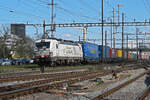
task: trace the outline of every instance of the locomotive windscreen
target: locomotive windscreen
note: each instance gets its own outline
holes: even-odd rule
[[[50,48],[50,42],[38,42],[40,43],[36,43],[36,47],[39,49],[44,48],[42,47]]]

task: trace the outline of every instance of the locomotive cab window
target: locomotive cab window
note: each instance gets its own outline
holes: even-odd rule
[[[36,47],[39,49],[44,48],[42,47],[50,48],[50,42],[38,42],[40,43],[36,43]]]

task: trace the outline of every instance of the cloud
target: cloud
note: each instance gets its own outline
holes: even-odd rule
[[[68,33],[63,35],[65,36],[64,37],[70,38],[72,35]]]

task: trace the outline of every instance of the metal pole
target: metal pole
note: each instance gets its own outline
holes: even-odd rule
[[[137,49],[136,47],[137,51],[136,49],[137,55],[137,61],[138,59],[138,34],[139,30],[140,29],[136,28],[136,45]]]
[[[119,13],[119,3],[118,6],[118,26],[119,24],[119,16],[120,18]]]
[[[112,47],[112,38],[113,34],[112,29],[113,31],[112,23],[112,19],[110,19],[111,21],[111,49]]]
[[[53,33],[54,29],[53,31],[54,25],[53,27],[54,23],[54,16],[53,12],[54,8],[53,10],[54,1],[52,0],[51,1],[51,25],[52,23],[51,28],[51,37],[53,38],[54,37]]]
[[[101,0],[101,8],[102,6],[101,11],[101,19],[102,25],[101,29],[102,33],[102,63],[103,61],[103,33],[104,23],[103,10],[103,0]]]
[[[45,26],[45,19],[43,22],[43,34],[42,39],[46,39]]]
[[[113,47],[115,50],[115,24],[114,26],[115,20],[115,9],[113,7]]]
[[[124,13],[122,13],[122,59],[124,59]]]
[[[79,37],[79,43],[80,41],[80,35]]]
[[[106,59],[107,55],[106,57],[107,52],[106,54],[107,50],[106,52],[107,44],[107,31],[105,31],[105,62],[107,58]]]
[[[127,35],[127,61],[128,59],[128,33]]]

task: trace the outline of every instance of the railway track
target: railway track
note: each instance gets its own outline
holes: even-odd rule
[[[84,74],[88,72],[86,71],[78,71],[76,72],[68,72],[64,73],[63,71],[63,73],[59,73],[47,74],[31,75],[21,76],[12,77],[2,78],[0,79],[0,83],[10,82],[19,81],[27,81],[41,79],[45,79],[52,78],[56,76],[62,76],[72,74],[76,74],[83,73]]]
[[[109,71],[90,72],[78,73],[70,74],[72,75],[67,74],[62,76],[63,75],[59,76],[56,76],[51,79],[42,80],[26,83],[14,85],[2,87],[0,89],[1,93],[0,91],[0,100],[7,100],[18,97],[30,94],[35,93],[41,92],[46,90],[56,88],[61,86],[65,83],[69,85],[79,82],[86,80],[95,78],[99,76],[102,76],[107,75],[111,73],[111,70],[107,70]],[[120,68],[115,71],[117,72],[121,72],[127,70],[133,69],[137,69],[137,67],[132,68],[128,67],[129,68]]]
[[[65,72],[61,73],[63,72],[59,73],[54,73],[46,74],[42,74],[36,75],[38,74],[30,75],[16,76],[12,76],[11,78],[11,76],[4,78],[0,78],[0,83],[10,82],[19,81],[27,81],[41,79],[45,79],[52,78],[56,76],[62,76],[71,74],[76,73],[86,73],[89,71],[79,71],[75,72]],[[142,68],[140,67],[130,67],[132,68],[128,67],[124,67],[126,68],[120,68],[117,70],[116,71],[116,72],[119,71],[117,72],[125,70],[135,69]]]
[[[28,75],[39,74],[42,72],[38,71],[34,71],[32,72],[24,72],[10,73],[0,73],[0,79],[8,78],[9,76],[14,77],[23,76]],[[61,69],[53,70],[45,71],[45,73],[53,73],[60,72],[64,71],[64,72],[68,71],[72,71],[85,70],[89,70],[86,68],[64,68],[66,69]],[[33,66],[36,67],[38,66]],[[124,65],[124,64],[123,63],[123,65]],[[125,65],[126,65],[126,64],[125,63]]]
[[[0,73],[0,79],[2,79],[7,78],[11,76],[11,77],[15,77],[29,75],[35,74],[39,74],[42,72],[38,71],[34,71],[32,72],[24,72],[10,73]],[[87,70],[87,68],[64,68],[66,69],[61,69],[57,70],[59,69],[55,70],[50,70],[44,72],[46,73],[55,73],[65,71],[63,72],[72,71],[76,71],[83,70]]]
[[[150,70],[149,70],[145,72],[130,80],[119,85],[118,86],[111,89],[105,92],[94,98],[92,99],[95,100],[101,100],[110,95],[116,92],[122,88],[132,83],[143,76],[150,72]],[[145,100],[143,99],[138,99],[141,100]]]
[[[109,73],[103,72],[105,73],[99,72],[94,73],[96,72],[92,73],[90,73],[84,76],[83,75],[79,77],[77,77],[73,79],[68,79],[63,81],[55,82],[51,83],[53,84],[47,83],[49,84],[44,84],[36,86],[35,86],[24,88],[19,89],[5,92],[0,93],[0,100],[7,100],[18,97],[30,94],[41,92],[46,90],[55,88],[62,87],[64,83],[70,85],[75,83],[78,82],[94,78],[98,76],[100,76],[108,74]]]
[[[45,84],[56,81],[59,81],[72,78],[76,78],[81,76],[86,75],[97,73],[98,72],[84,72],[82,73],[73,73],[67,74],[69,73],[59,76],[53,76],[52,78],[48,79],[41,80],[29,82],[20,84],[13,85],[3,86],[5,87],[0,87],[0,92],[5,92],[18,89],[24,88],[37,85]]]
[[[30,80],[37,79],[41,79],[39,78],[42,77],[42,80],[35,81],[23,83],[22,84],[10,85],[2,87],[0,87],[0,92],[11,91],[11,90],[23,88],[31,86],[45,84],[50,82],[59,81],[66,79],[73,78],[85,75],[97,73],[98,72],[88,72],[85,71],[81,72],[76,72],[62,73],[52,74],[48,74],[47,76],[47,73],[45,78],[47,79],[44,79],[43,78],[45,75],[43,75],[39,77],[40,76],[34,77],[29,76],[28,75],[29,79],[27,77],[28,81],[30,78]],[[104,72],[108,74],[111,73],[111,70],[106,70],[108,71],[99,71],[99,73],[104,73]],[[120,68],[122,69],[119,69],[115,72],[119,72],[125,70],[129,70],[125,68]],[[20,81],[20,76],[19,79],[16,80]],[[23,79],[24,81],[25,79],[25,78]],[[12,80],[14,80],[13,78]],[[50,77],[47,77],[48,76]]]
[[[140,94],[136,99],[137,100],[145,100],[146,98],[150,93],[150,86],[144,91],[142,91],[144,92]]]

